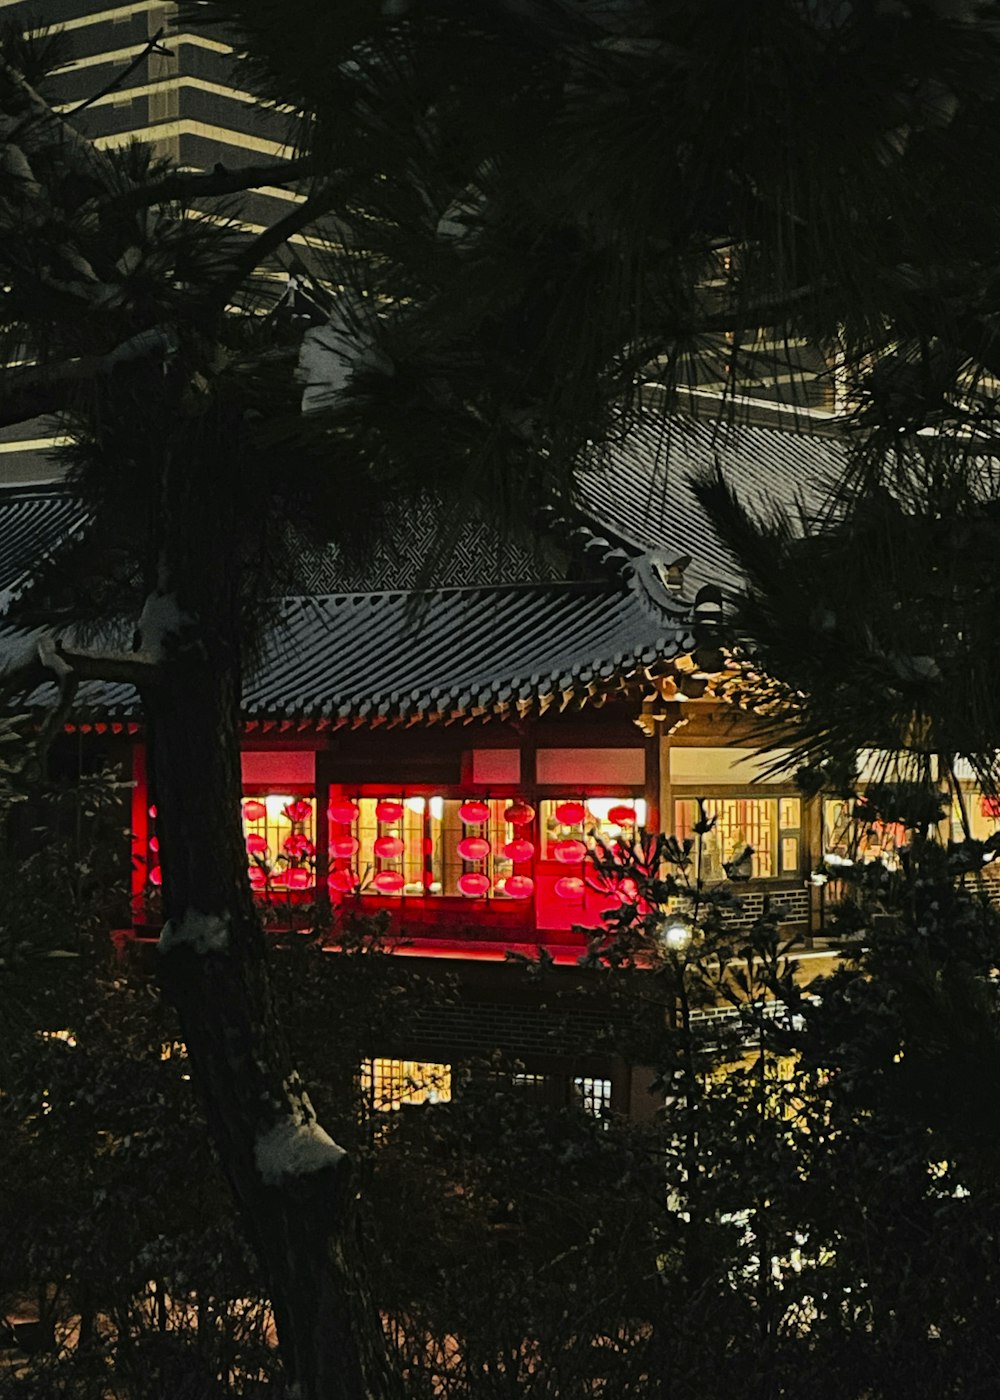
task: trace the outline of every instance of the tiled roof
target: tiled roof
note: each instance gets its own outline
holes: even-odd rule
[[[56,554],[69,540],[79,538],[89,525],[90,517],[86,509],[66,491],[51,487],[31,488],[5,488],[0,494],[0,616],[6,613],[30,586],[38,565]]]
[[[694,645],[685,610],[665,596],[658,604],[644,588],[609,584],[545,584],[532,586],[445,590],[424,595],[418,612],[408,592],[279,599],[244,690],[244,714],[248,720],[303,719],[337,726],[349,722],[381,724],[523,713],[603,696],[663,668]],[[126,720],[138,715],[138,697],[129,685],[87,683],[81,685],[74,714],[77,721]],[[51,704],[55,688],[46,685],[33,693],[28,705]]]
[[[652,414],[607,449],[605,465],[579,474],[578,503],[581,513],[610,535],[644,552],[691,557],[685,572],[685,594],[690,597],[704,584],[726,585],[736,582],[735,564],[713,530],[690,490],[690,479],[714,470],[717,460],[738,498],[750,507],[767,512],[777,504],[792,510],[802,501],[807,511],[816,507],[846,464],[846,446],[840,439],[799,434],[771,427],[731,426],[718,421],[666,419]]]

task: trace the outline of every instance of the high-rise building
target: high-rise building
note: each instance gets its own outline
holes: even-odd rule
[[[265,108],[239,86],[238,64],[224,33],[213,27],[200,30],[179,23],[176,4],[153,0],[116,4],[100,0],[0,0],[0,21],[18,23],[30,31],[45,28],[60,32],[67,60],[53,76],[47,94],[60,112],[73,115],[74,123],[104,149],[137,140],[149,143],[155,152],[188,169],[267,164],[287,154],[288,122],[281,113]],[[51,479],[56,469],[46,453],[54,442],[45,423],[0,429],[0,481],[38,481]],[[251,229],[273,224],[299,196],[287,189],[267,187],[240,197],[239,214]]]

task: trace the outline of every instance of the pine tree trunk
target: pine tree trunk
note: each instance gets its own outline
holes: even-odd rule
[[[151,793],[157,807],[166,924],[159,958],[163,987],[178,1011],[194,1080],[203,1100],[212,1137],[270,1289],[283,1360],[295,1393],[305,1400],[377,1400],[396,1393],[377,1310],[365,1286],[353,1216],[352,1164],[318,1129],[277,1020],[268,976],[266,942],[249,887],[240,815],[240,634],[238,561],[224,490],[213,502],[186,470],[166,494],[157,589],[173,594],[187,621],[178,636],[166,642],[159,677],[142,692],[150,750]],[[262,1143],[274,1141],[288,1149],[262,1157]]]

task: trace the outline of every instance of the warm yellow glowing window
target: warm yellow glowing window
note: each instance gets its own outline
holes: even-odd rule
[[[760,797],[726,796],[701,799],[707,817],[716,819],[713,828],[703,836],[701,847],[701,877],[711,882],[726,878],[725,866],[736,862],[749,845],[753,852],[750,874],[759,879],[798,876],[801,863],[801,800],[796,797]],[[699,801],[692,798],[675,801],[675,833],[681,839],[698,839],[694,828],[699,819]]]
[[[404,1104],[446,1103],[452,1098],[452,1073],[450,1064],[384,1058],[363,1060],[361,1068],[361,1084],[364,1095],[372,1110],[378,1112],[398,1111]]]

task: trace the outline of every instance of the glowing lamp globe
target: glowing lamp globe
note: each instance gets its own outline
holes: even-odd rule
[[[636,819],[636,811],[634,807],[626,805],[616,805],[608,811],[608,821],[612,824],[620,827],[629,824],[635,825]]]
[[[560,864],[578,864],[582,862],[586,854],[587,849],[584,843],[578,840],[568,840],[555,843],[553,850],[554,857]]]
[[[486,823],[489,818],[489,808],[486,802],[479,800],[470,800],[462,803],[459,810],[459,815],[462,822],[467,825],[476,825]]]
[[[356,837],[335,837],[330,844],[330,851],[335,859],[350,859],[357,851],[360,845]]]
[[[525,838],[515,838],[504,846],[503,850],[506,857],[516,863],[524,863],[529,861],[533,858],[535,850],[533,843]]]
[[[490,881],[486,875],[479,873],[466,873],[459,878],[458,887],[463,896],[470,898],[480,898],[486,895],[490,886]]]
[[[153,804],[148,807],[148,813],[149,817],[155,820],[157,816],[157,808],[155,804]]]
[[[258,866],[254,865],[249,868],[248,874],[250,886],[254,889],[261,889],[267,884],[267,876],[265,871]]]
[[[155,886],[160,886],[162,883],[162,871],[160,866],[156,865],[151,868],[148,875],[149,882]]]
[[[313,884],[311,872],[307,869],[302,867],[288,869],[285,873],[285,880],[289,889],[304,889],[309,887]]]
[[[564,900],[582,900],[585,892],[585,882],[579,877],[562,877],[555,882],[554,891],[557,897]]]
[[[266,808],[264,804],[258,800],[249,800],[243,804],[243,815],[246,821],[251,822],[256,822],[264,819],[266,815]]]
[[[513,899],[529,899],[534,889],[534,883],[532,879],[526,876],[518,875],[511,875],[506,881],[504,888],[506,895]]]
[[[405,849],[405,844],[398,836],[386,835],[376,839],[373,847],[375,855],[381,859],[392,860],[398,859],[403,853]]]
[[[375,875],[373,882],[374,888],[383,894],[397,894],[401,892],[405,883],[403,875],[397,871],[381,871]]]
[[[534,808],[527,803],[518,799],[505,809],[504,820],[511,825],[520,826],[529,824],[534,818]]]
[[[154,836],[149,839],[148,846],[150,852],[157,853],[159,850],[159,842],[157,837]]]
[[[313,854],[314,848],[311,842],[301,833],[293,833],[283,840],[283,850],[290,855],[298,857]]]
[[[265,837],[258,833],[250,833],[246,838],[246,849],[251,854],[263,855],[267,850],[267,843]]]
[[[350,894],[356,890],[359,882],[356,872],[350,869],[341,869],[331,873],[328,878],[328,885],[331,891],[342,894]]]
[[[583,822],[585,815],[585,804],[575,801],[567,801],[557,805],[555,811],[556,820],[562,825],[569,826],[577,826]]]
[[[312,806],[310,802],[303,799],[297,799],[286,804],[283,810],[285,815],[294,823],[300,823],[308,819],[312,812]]]
[[[490,842],[481,837],[471,837],[464,839],[458,843],[457,851],[463,861],[476,862],[486,859],[490,852]]]
[[[359,816],[359,808],[357,804],[349,799],[335,798],[329,803],[327,811],[328,819],[332,822],[340,824],[349,825],[356,821]]]
[[[375,810],[376,819],[380,823],[386,824],[398,822],[402,819],[404,812],[403,804],[397,801],[388,799],[377,802]]]

